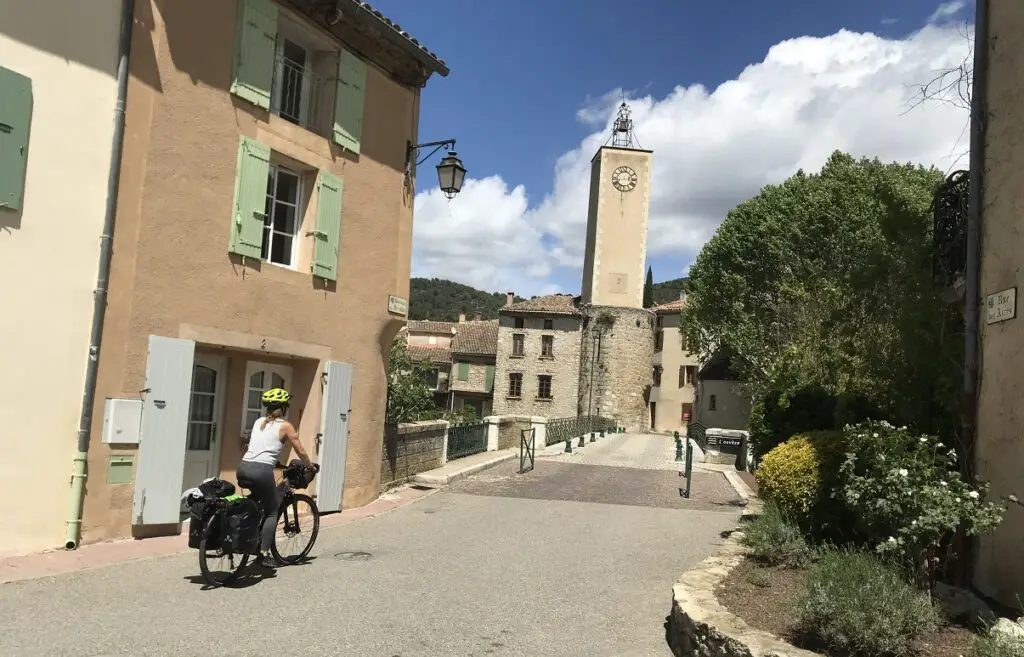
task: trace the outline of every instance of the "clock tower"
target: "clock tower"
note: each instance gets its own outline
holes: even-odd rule
[[[628,106],[622,102],[615,122],[610,146],[602,146],[592,159],[585,259],[583,275],[581,301],[590,305],[632,308],[642,308],[647,238],[652,151],[639,148],[632,130],[633,124]]]

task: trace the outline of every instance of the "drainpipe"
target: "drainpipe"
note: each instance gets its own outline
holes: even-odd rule
[[[970,459],[973,466],[979,375],[980,271],[980,250],[983,217],[982,213],[987,116],[988,22],[989,0],[976,0],[976,8],[973,77],[971,101],[970,146],[968,192],[968,210],[966,223],[965,296],[965,345],[963,377],[963,393],[966,413],[963,422],[963,430],[971,450]]]
[[[98,364],[106,304],[114,228],[124,137],[129,55],[134,14],[134,0],[123,0],[122,4],[117,71],[117,98],[114,111],[114,131],[107,185],[105,213],[100,245],[100,252],[85,382],[77,438],[77,451],[74,458],[70,502],[66,531],[65,548],[70,550],[78,547],[81,536],[82,515],[87,475],[87,461],[98,372]]]

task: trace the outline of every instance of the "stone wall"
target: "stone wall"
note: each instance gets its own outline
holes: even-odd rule
[[[531,426],[531,418],[528,416],[502,416],[499,426],[498,450],[502,450],[510,448],[516,448],[520,446],[521,430],[529,430]]]
[[[493,411],[497,415],[539,416],[551,418],[576,416],[579,386],[580,354],[580,318],[575,316],[538,314],[524,317],[524,328],[514,328],[514,317],[506,315],[500,317],[499,324]],[[552,400],[538,400],[538,375],[552,375]],[[509,398],[509,373],[522,373],[522,390],[519,398]],[[541,357],[541,338],[544,334],[553,336],[553,357]],[[512,355],[513,337],[516,333],[524,335],[525,347],[523,356]],[[548,330],[543,329],[543,319],[552,320],[553,328]]]
[[[644,309],[597,306],[589,306],[581,343],[579,399],[579,414],[597,415],[615,419],[617,424],[632,432],[645,432],[649,428],[648,395],[652,381],[652,362],[654,350],[654,313]]]
[[[492,392],[487,387],[487,378],[486,373],[489,365],[493,367],[495,362],[493,358],[463,355],[453,355],[453,360],[449,382],[450,390],[458,392],[473,392],[486,394]],[[460,367],[459,363],[466,363],[468,367],[468,375],[466,380],[460,380],[459,375]]]
[[[429,421],[386,426],[382,452],[381,477],[381,491],[403,483],[416,474],[441,467],[444,463],[444,444],[448,423],[444,421]]]

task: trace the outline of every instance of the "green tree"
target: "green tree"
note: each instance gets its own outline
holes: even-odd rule
[[[394,424],[439,418],[441,412],[436,406],[433,396],[424,376],[425,368],[422,364],[411,359],[408,354],[405,341],[398,338],[391,345],[387,377],[388,382],[387,391],[388,397],[387,402],[386,423]]]
[[[959,359],[956,310],[942,303],[931,279],[931,201],[942,174],[937,169],[860,159],[836,151],[818,174],[796,173],[781,184],[765,186],[758,195],[734,208],[695,260],[687,281],[688,300],[681,329],[705,356],[724,344],[734,351],[733,364],[757,398],[777,391],[784,405],[789,394],[807,386],[819,386],[832,394],[863,393],[888,415],[929,432],[937,429],[936,423],[948,422],[955,404]]]
[[[649,308],[655,305],[654,296],[654,286],[652,270],[649,265],[643,290],[643,297],[642,302],[644,308]]]

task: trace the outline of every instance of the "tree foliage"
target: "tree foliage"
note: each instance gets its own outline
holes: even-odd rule
[[[459,314],[464,313],[470,318],[479,313],[483,319],[497,319],[499,310],[506,304],[507,297],[505,293],[491,293],[479,290],[470,286],[443,279],[433,278],[412,278],[410,282],[410,298],[409,319],[418,320],[428,319],[438,321],[457,321]],[[523,301],[521,297],[516,296],[514,301]]]
[[[390,424],[435,419],[441,416],[441,411],[434,402],[433,394],[424,378],[425,366],[409,357],[405,341],[399,339],[392,342],[387,373],[388,386],[387,391],[388,396],[387,403],[386,422]]]
[[[654,296],[654,286],[652,268],[649,265],[643,290],[642,304],[644,308],[649,308],[655,305]]]
[[[898,422],[931,432],[951,423],[956,403],[960,345],[958,313],[940,300],[938,287],[931,281],[931,201],[943,175],[937,169],[860,159],[835,151],[819,173],[798,172],[779,185],[770,185],[732,210],[691,267],[681,329],[705,357],[724,344],[736,352],[733,364],[758,399],[772,392],[779,394],[784,408],[787,396],[810,385],[834,395],[857,394]]]

